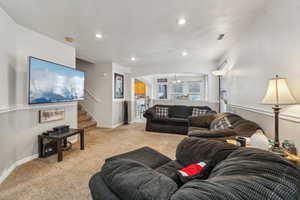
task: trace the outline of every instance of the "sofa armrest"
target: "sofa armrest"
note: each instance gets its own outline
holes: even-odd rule
[[[237,134],[237,133],[234,129],[226,128],[228,129],[216,130],[197,130],[189,132],[188,135],[194,137],[210,138],[225,137],[236,136]]]
[[[102,168],[102,174],[104,182],[107,184],[111,191],[115,192],[117,195],[122,197],[122,199],[141,200],[141,199],[146,200],[168,200],[177,189],[177,184],[170,178],[140,163],[135,161],[123,159],[117,159],[105,163]]]
[[[156,118],[157,115],[156,114],[154,107],[147,109],[145,113],[143,115],[145,118],[150,119]]]
[[[196,117],[190,116],[189,118],[189,122],[190,126],[205,128],[209,128],[211,123],[216,117],[216,115],[214,114],[209,114],[205,115]]]

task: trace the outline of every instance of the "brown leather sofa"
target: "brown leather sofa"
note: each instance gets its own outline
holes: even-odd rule
[[[188,135],[191,137],[196,137],[212,139],[222,139],[220,140],[228,139],[232,139],[238,136],[251,137],[258,129],[263,130],[259,125],[252,121],[247,120],[238,115],[231,113],[220,113],[216,114],[206,115],[198,117],[190,117],[190,125]],[[225,116],[232,126],[227,127],[215,129],[216,124],[220,123],[220,120],[224,120]]]

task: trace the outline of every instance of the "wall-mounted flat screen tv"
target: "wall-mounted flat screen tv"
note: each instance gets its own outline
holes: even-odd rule
[[[84,82],[85,76],[84,72],[62,65],[40,59],[32,57],[29,57],[29,104],[35,104],[50,103],[75,101],[84,99]]]

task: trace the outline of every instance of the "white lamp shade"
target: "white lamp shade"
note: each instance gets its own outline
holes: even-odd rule
[[[265,96],[262,102],[263,104],[276,105],[287,105],[296,104],[296,101],[291,92],[288,86],[286,78],[282,78],[276,77],[276,78],[269,80],[268,88]]]

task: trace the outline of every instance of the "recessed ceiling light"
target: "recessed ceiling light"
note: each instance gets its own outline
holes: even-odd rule
[[[135,57],[131,57],[131,61],[136,61],[136,58]]]
[[[98,33],[94,36],[97,36],[95,37],[99,39],[103,38],[103,35],[100,33]]]
[[[184,57],[188,55],[188,52],[187,51],[183,51],[182,54],[183,58]]]
[[[181,26],[186,24],[186,19],[184,18],[180,18],[180,20],[179,18],[177,22],[179,26],[180,24]]]

